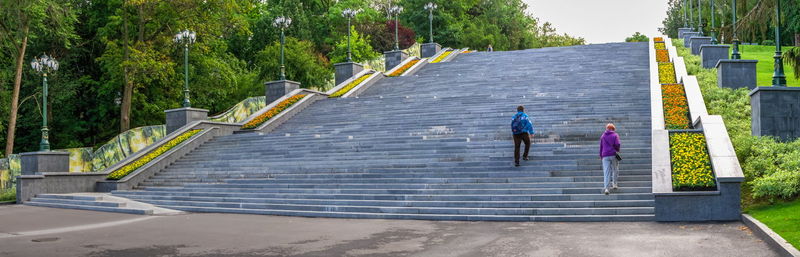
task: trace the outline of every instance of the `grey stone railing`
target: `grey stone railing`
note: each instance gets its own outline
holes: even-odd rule
[[[401,68],[405,65],[414,60],[422,60],[418,57],[414,56],[407,58],[397,65],[391,69],[390,69],[383,73],[386,75],[387,76],[388,76],[394,72]]]
[[[652,149],[652,186],[655,199],[655,207],[656,221],[691,221],[736,220],[740,219],[740,185],[745,179],[721,116],[708,114],[696,77],[688,75],[682,57],[677,57],[677,51],[665,35],[665,40],[675,65],[676,75],[684,85],[690,110],[690,115],[695,129],[701,130],[705,137],[712,168],[714,173],[717,187],[715,191],[674,191],[672,185],[672,176],[669,139],[669,131],[665,129],[661,93],[661,86],[658,79],[658,68],[655,58],[654,43],[650,41],[651,88]]]
[[[430,62],[434,60],[443,54],[448,51],[455,51],[454,49],[447,47],[449,48],[444,48],[442,49],[434,55],[428,58],[427,62]]]
[[[322,99],[327,98],[328,94],[317,91],[306,89],[296,89],[271,103],[261,110],[255,113],[246,119],[243,124],[248,122],[273,108],[283,101],[298,94],[306,93],[307,95],[300,100],[267,121],[255,128],[251,129],[237,131],[237,133],[250,133],[254,132],[261,133],[269,133],[283,123],[316,101]]]
[[[369,77],[360,83],[344,94],[340,96],[341,98],[354,97],[358,95],[369,87],[387,76],[383,73],[375,70],[369,69],[370,70],[365,70],[350,78],[344,81],[335,87],[329,90],[324,94],[331,95],[343,88],[347,86],[351,82],[358,79],[364,75],[368,74]]]

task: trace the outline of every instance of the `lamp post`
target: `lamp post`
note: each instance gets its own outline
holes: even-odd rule
[[[399,45],[398,28],[399,24],[398,20],[399,14],[403,11],[403,7],[394,5],[396,6],[391,6],[388,11],[390,16],[394,16],[395,20],[395,41],[394,50],[399,50]]]
[[[191,107],[189,92],[190,94],[189,88],[188,61],[189,45],[194,43],[196,39],[196,35],[194,31],[185,30],[175,35],[174,42],[179,44],[183,44],[184,50],[184,96],[183,107]]]
[[[352,62],[351,53],[351,19],[355,17],[359,11],[357,10],[353,10],[348,8],[348,9],[343,10],[342,14],[343,16],[344,17],[348,19],[348,24],[347,28],[348,32],[347,53],[347,62]]]
[[[42,106],[43,104],[42,113],[43,111],[42,128],[42,134],[40,144],[40,151],[50,151],[49,134],[49,130],[47,124],[47,105],[48,93],[47,74],[58,70],[59,65],[57,61],[53,58],[44,54],[42,56],[37,58],[35,57],[31,62],[31,66],[37,73],[41,73],[43,78],[43,93],[42,97],[43,101]]]
[[[784,72],[784,68],[782,60],[780,29],[781,22],[780,5],[779,0],[776,3],[776,15],[775,38],[776,50],[774,58],[775,59],[773,81],[773,87],[786,87],[786,78]]]
[[[733,47],[731,57],[731,59],[737,60],[742,58],[739,52],[739,41],[737,35],[737,24],[736,0],[732,0],[732,12],[733,18],[732,22],[733,38]]]
[[[437,4],[436,4],[432,2],[428,2],[424,7],[424,9],[429,11],[429,35],[430,43],[434,43],[432,31],[433,13],[432,15],[433,10],[437,8],[438,7]]]
[[[694,29],[694,25],[693,18],[691,18],[691,15],[693,15],[693,11],[692,0],[686,0],[684,1],[689,4],[687,4],[688,8],[688,19],[687,19],[689,23],[690,27],[690,28]]]
[[[681,8],[683,12],[683,18],[684,26],[682,27],[686,28],[688,26],[687,21],[686,3],[686,1],[684,0],[682,4]]]
[[[290,26],[291,22],[291,18],[280,16],[275,19],[272,26],[279,28],[281,33],[280,38],[280,45],[281,43],[280,52],[280,80],[286,80],[285,72],[284,57],[284,51],[285,37],[284,30]]]
[[[702,16],[702,7],[701,0],[697,0],[697,4],[698,4],[697,8],[698,10],[697,14],[698,18],[698,31],[700,34],[701,37],[703,35],[703,31]]]
[[[715,24],[715,11],[714,0],[710,0],[711,19],[711,23],[709,27],[709,28],[711,35],[711,41],[712,45],[717,45],[718,41],[716,37]]]

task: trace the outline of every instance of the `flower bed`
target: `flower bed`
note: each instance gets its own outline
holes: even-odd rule
[[[110,173],[107,177],[107,179],[114,180],[118,180],[123,178],[134,171],[150,162],[161,155],[173,148],[179,144],[187,140],[193,136],[201,131],[200,129],[196,129],[185,132],[177,137],[160,146],[137,160],[126,165]]]
[[[269,110],[258,116],[242,126],[242,129],[251,129],[255,128],[259,126],[280,113],[302,99],[307,95],[302,94],[298,94],[288,98],[284,100]]]
[[[666,46],[664,42],[656,42],[655,45],[655,49],[658,50],[666,50]]]
[[[352,81],[345,86],[339,90],[330,95],[329,94],[329,98],[333,98],[342,96],[343,95],[351,90],[355,87],[360,84],[372,75],[372,73],[369,73],[362,76],[357,79]]]
[[[420,61],[419,59],[415,59],[415,60],[410,61],[401,67],[395,70],[395,71],[388,75],[389,77],[393,77],[400,76],[401,75],[411,67]]]
[[[662,37],[654,37],[654,42],[664,42],[664,38]]]
[[[715,181],[708,151],[706,145],[706,141],[705,137],[702,133],[688,132],[676,132],[670,134],[670,151],[672,166],[672,181],[673,189],[677,191],[694,191],[711,190],[715,189]]]
[[[677,83],[675,72],[674,68],[673,63],[669,62],[667,63],[658,63],[659,68],[658,66],[659,78],[660,84],[673,84]]]
[[[442,61],[445,58],[450,55],[453,51],[447,51],[445,52],[436,58],[432,61],[430,62],[433,63],[438,63]]]
[[[665,126],[667,130],[676,129],[690,129],[690,123],[688,102],[683,84],[661,84],[662,94],[662,101],[664,114]]]
[[[461,52],[463,53],[461,54],[471,53],[475,52],[471,50],[466,50]]]
[[[656,50],[656,61],[660,63],[663,63],[670,62],[669,54],[668,50],[664,49],[665,50]]]

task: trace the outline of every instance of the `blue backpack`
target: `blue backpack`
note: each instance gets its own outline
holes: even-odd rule
[[[519,134],[524,132],[525,130],[525,124],[523,118],[523,114],[517,114],[512,121],[511,125],[512,133],[515,134]]]

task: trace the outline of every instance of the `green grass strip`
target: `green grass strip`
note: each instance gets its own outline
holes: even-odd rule
[[[796,248],[800,249],[800,199],[789,202],[781,203],[777,203],[773,205],[755,208],[748,210],[749,214],[760,221],[765,224],[771,229],[777,233]]]

